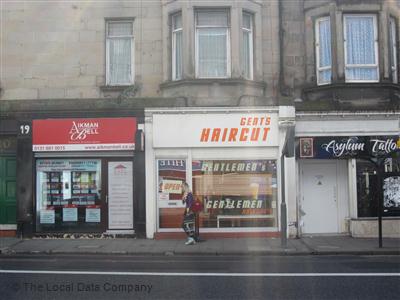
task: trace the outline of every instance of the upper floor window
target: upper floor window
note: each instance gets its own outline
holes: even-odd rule
[[[393,83],[397,83],[398,81],[398,72],[397,67],[398,69],[397,54],[397,39],[396,22],[395,20],[392,16],[389,20],[389,34],[390,50],[389,48],[390,54],[390,63],[392,79]]]
[[[329,17],[325,17],[317,20],[316,23],[315,33],[316,33],[315,45],[316,49],[316,63],[317,81],[318,85],[327,84],[331,83],[332,67],[331,42],[331,26]]]
[[[172,16],[172,79],[177,80],[182,79],[182,69],[183,69],[182,58],[183,52],[182,54],[183,46],[182,37],[183,33],[182,24],[182,13],[177,13]]]
[[[242,60],[243,64],[243,74],[246,79],[253,79],[253,15],[247,12],[243,12],[242,21],[243,22],[242,26],[243,38],[243,56]]]
[[[345,74],[346,82],[375,82],[379,81],[378,58],[377,20],[375,15],[344,15],[344,24]]]
[[[134,75],[133,60],[134,56],[133,53],[134,49],[133,26],[133,21],[129,20],[125,21],[108,21],[106,28],[106,79],[107,85],[129,85],[133,83]]]
[[[196,11],[195,19],[196,25],[196,38],[195,42],[196,46],[196,77],[201,78],[223,78],[230,77],[230,32],[229,11],[225,9],[211,10],[200,9]]]

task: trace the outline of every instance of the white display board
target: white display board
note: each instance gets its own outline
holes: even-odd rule
[[[118,162],[108,162],[108,215],[109,229],[133,229],[133,163],[128,161],[122,161]]]
[[[264,147],[279,146],[278,133],[278,113],[216,113],[214,114],[153,114],[153,145],[157,148],[174,147],[172,148],[185,147]]]
[[[55,222],[55,211],[53,210],[41,210],[40,213],[40,223],[43,224],[54,224]]]
[[[101,212],[100,208],[86,208],[85,221],[89,223],[93,222],[94,223],[99,223],[101,220]]]
[[[63,222],[74,222],[78,221],[78,209],[75,207],[64,207],[62,210],[62,214]]]

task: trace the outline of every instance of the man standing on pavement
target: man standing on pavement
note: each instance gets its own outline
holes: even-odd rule
[[[192,212],[192,207],[194,203],[194,200],[192,192],[189,186],[185,181],[182,185],[183,194],[182,201],[185,205],[184,217],[183,220],[182,227],[187,235],[188,239],[185,244],[187,245],[191,245],[196,243],[195,231],[195,215],[193,211]]]

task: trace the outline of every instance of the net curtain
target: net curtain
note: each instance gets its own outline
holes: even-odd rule
[[[347,55],[346,64],[346,79],[355,80],[376,80],[378,77],[378,72],[376,64],[375,41],[374,24],[374,20],[372,16],[365,17],[353,16],[346,18],[346,51]]]

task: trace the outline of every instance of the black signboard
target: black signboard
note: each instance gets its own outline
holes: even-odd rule
[[[296,157],[303,159],[340,159],[374,157],[387,157],[395,153],[400,151],[400,136],[338,136],[334,137],[299,137],[296,149]]]

